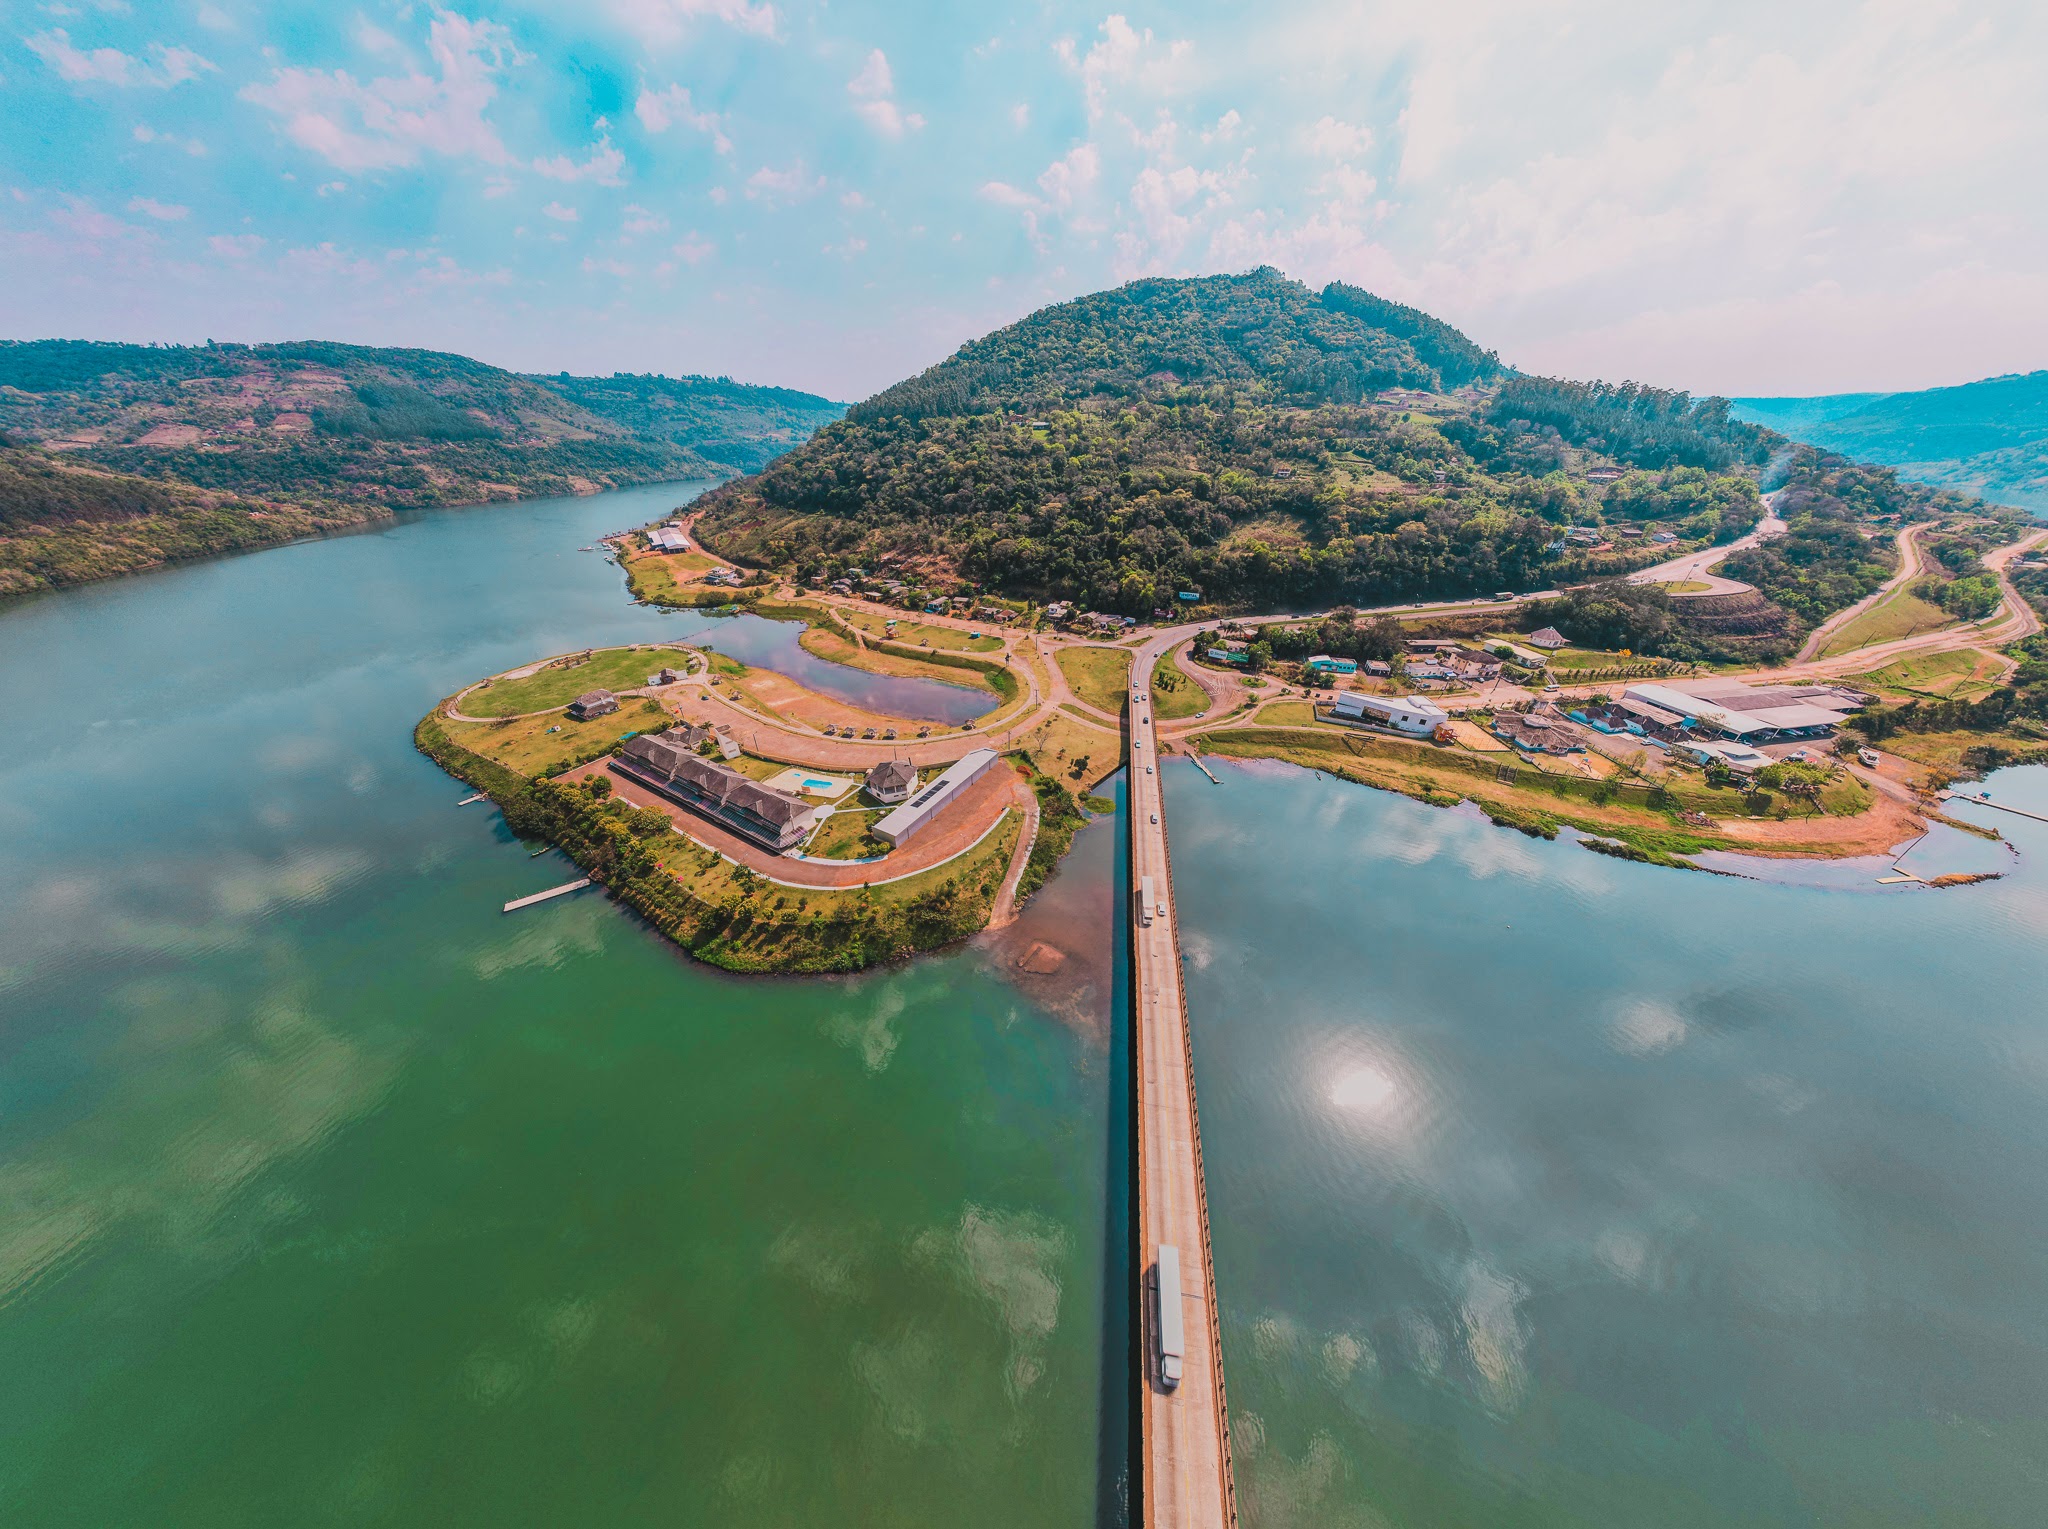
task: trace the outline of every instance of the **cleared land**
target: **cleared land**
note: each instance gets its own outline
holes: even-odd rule
[[[1153,714],[1157,719],[1169,721],[1193,716],[1207,710],[1210,703],[1206,692],[1176,664],[1172,653],[1161,656],[1154,669],[1152,687]]]
[[[1906,655],[1881,668],[1854,676],[1855,682],[1888,691],[1947,699],[1973,699],[1992,690],[2005,666],[1997,657],[1970,648]]]
[[[1056,651],[1056,659],[1070,687],[1079,699],[1112,714],[1120,713],[1131,672],[1132,655],[1123,649],[1098,647],[1064,647]]]
[[[885,854],[889,847],[872,836],[872,826],[889,809],[877,806],[840,809],[829,816],[802,850],[805,855],[820,858],[856,860]],[[869,800],[863,791],[861,798],[863,804]]]
[[[891,676],[923,679],[993,692],[995,688],[979,670],[924,662],[914,658],[863,647],[830,628],[815,625],[803,634],[799,643],[814,656],[868,672]]]
[[[867,611],[840,611],[840,617],[849,625],[871,637],[911,646],[929,646],[933,648],[978,653],[997,652],[1003,647],[1001,639],[985,634],[974,636],[965,630],[903,618],[894,618],[893,630],[887,625],[891,619]]]
[[[684,651],[672,648],[638,647],[597,651],[585,662],[545,668],[521,678],[494,680],[467,694],[457,708],[470,716],[499,717],[563,706],[582,694],[595,689],[621,690],[642,688],[650,675],[664,667],[683,669],[689,657]]]
[[[1902,585],[1836,632],[1823,647],[1818,657],[1825,658],[1847,654],[1868,646],[1915,636],[1954,624],[1955,618],[1941,607],[1922,599]]]

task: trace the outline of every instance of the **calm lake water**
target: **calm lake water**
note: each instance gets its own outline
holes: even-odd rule
[[[1279,766],[1220,767],[1221,788],[1179,764],[1168,775],[1241,1491],[1248,1521],[1261,1526],[2037,1525],[2048,1497],[2048,825],[1970,808],[2027,853],[1986,845],[2008,880],[1953,892],[1827,891],[1636,867]],[[2048,770],[1995,777],[1997,798],[2048,812]]]
[[[935,1524],[1075,1525],[1096,1513],[1110,1075],[1102,1035],[1025,999],[975,950],[853,981],[740,982],[691,965],[591,895],[506,918],[501,902],[564,879],[557,856],[534,860],[409,744],[414,720],[468,679],[567,648],[715,631],[732,652],[795,630],[631,607],[616,570],[578,546],[689,497],[675,485],[617,495],[421,517],[399,527],[112,583],[0,611],[0,1202],[0,1520],[12,1525]]]
[[[631,607],[617,571],[578,546],[687,498],[677,487],[422,517],[395,528],[114,583],[0,610],[0,1474],[7,1525],[1081,1525],[1114,1521],[1123,1385],[1125,1055],[1114,1013],[1117,830],[1098,824],[1019,927],[961,952],[851,981],[746,982],[692,966],[590,895],[503,917],[502,901],[563,879],[409,747],[412,722],[468,679],[578,646],[713,633],[728,652],[781,666],[795,629]],[[1168,772],[1245,1521],[1277,1526],[2035,1525],[2048,1494],[2048,884],[2048,826],[1968,808],[2029,852],[1980,847],[2009,879],[1945,894],[1769,885],[1635,867],[1284,767],[1219,767],[1220,788],[1179,764]],[[2048,771],[1995,779],[1998,798],[2048,811]]]

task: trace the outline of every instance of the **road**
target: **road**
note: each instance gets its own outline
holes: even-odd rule
[[[1829,640],[1852,621],[1904,584],[1920,576],[1925,566],[1924,554],[1915,533],[1920,527],[1909,526],[1901,529],[1896,539],[1900,567],[1876,591],[1853,605],[1829,617],[1814,629],[1795,656],[1797,662],[1807,662],[1817,658]]]
[[[1628,582],[1648,584],[1705,583],[1708,588],[1675,594],[1673,598],[1684,598],[1746,593],[1754,588],[1749,584],[1714,574],[1709,571],[1735,552],[1748,549],[1785,533],[1787,523],[1775,515],[1775,500],[1780,490],[1763,496],[1765,515],[1750,532],[1730,543],[1689,553],[1629,575]]]
[[[1137,912],[1138,897],[1131,900],[1135,1076],[1137,1087],[1139,1273],[1147,1281],[1162,1243],[1179,1249],[1185,1336],[1184,1378],[1170,1392],[1159,1383],[1156,1301],[1149,1286],[1140,1290],[1143,1342],[1140,1464],[1144,1529],[1228,1529],[1236,1520],[1200,1142],[1159,759],[1150,703],[1151,671],[1174,639],[1162,635],[1138,650],[1133,669],[1128,754],[1131,875],[1134,890],[1150,879],[1155,910],[1148,924]]]

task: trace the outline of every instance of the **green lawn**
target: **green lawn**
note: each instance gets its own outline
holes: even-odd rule
[[[1206,692],[1175,663],[1173,654],[1169,653],[1161,657],[1153,671],[1152,694],[1155,718],[1162,720],[1173,720],[1193,716],[1206,710],[1210,704]]]
[[[1911,593],[1910,586],[1901,586],[1850,622],[1828,640],[1818,656],[1825,658],[1850,653],[1865,647],[1937,630],[1952,624],[1955,619],[1946,610]]]
[[[519,679],[493,681],[466,696],[457,709],[473,716],[499,717],[563,706],[580,694],[596,689],[623,690],[643,687],[649,676],[664,667],[684,669],[688,655],[678,650],[640,647],[598,650],[588,661],[544,669]]]
[[[1114,648],[1086,647],[1064,647],[1057,651],[1056,658],[1068,683],[1078,698],[1113,714],[1120,712],[1127,692],[1132,660],[1130,652]]]
[[[886,853],[888,846],[872,837],[871,830],[886,808],[861,808],[833,812],[804,848],[805,855],[823,858],[849,860],[866,858]]]
[[[890,640],[909,647],[927,646],[936,649],[981,653],[999,651],[1003,645],[1000,639],[991,635],[972,636],[966,631],[905,618],[896,618],[893,630],[887,627],[888,618],[869,612],[842,612],[841,617],[846,623],[873,638]]]

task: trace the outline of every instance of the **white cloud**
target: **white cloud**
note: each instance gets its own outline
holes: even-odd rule
[[[1138,32],[1122,14],[1112,14],[1099,26],[1100,37],[1083,55],[1071,37],[1055,43],[1055,54],[1082,78],[1086,106],[1092,121],[1101,117],[1113,92],[1122,97],[1139,92],[1158,94],[1174,89],[1192,53],[1192,43],[1181,39],[1159,47],[1150,28]]]
[[[861,210],[869,205],[868,199],[858,190],[849,190],[841,194],[839,200],[841,206],[850,210]]]
[[[182,205],[164,203],[152,198],[138,196],[131,199],[126,205],[128,211],[141,214],[159,221],[180,221],[189,216],[190,209]]]
[[[855,100],[855,112],[885,137],[900,138],[905,132],[921,129],[926,123],[921,115],[903,113],[893,100],[894,84],[891,69],[883,50],[873,49],[862,68],[846,86],[849,96]]]
[[[679,260],[691,266],[701,264],[716,254],[717,245],[693,230],[674,245],[671,252]]]
[[[672,83],[660,91],[653,91],[643,86],[635,103],[635,115],[648,132],[658,134],[675,125],[686,126],[711,137],[716,151],[722,154],[731,152],[733,145],[725,132],[719,114],[695,110],[688,88]]]
[[[347,72],[294,68],[278,69],[269,83],[244,87],[242,97],[276,114],[292,141],[345,170],[363,171],[413,166],[426,154],[504,164],[511,159],[486,113],[496,93],[498,76],[515,58],[508,33],[499,26],[440,12],[430,26],[428,47],[434,73],[417,71],[359,82]]]
[[[746,181],[745,196],[751,200],[786,203],[808,198],[825,187],[825,179],[822,175],[812,176],[801,157],[782,170],[764,166],[758,169]]]
[[[1100,176],[1101,160],[1099,151],[1093,143],[1083,143],[1047,167],[1040,175],[1037,182],[1049,205],[1064,211],[1092,190]]]
[[[778,35],[778,13],[772,4],[754,0],[611,0],[610,8],[621,24],[644,41],[665,48],[682,40],[692,23],[706,21],[721,23],[742,32],[772,40]]]
[[[543,214],[550,219],[561,222],[575,222],[580,220],[580,214],[576,209],[552,200],[542,208]]]
[[[233,260],[245,260],[252,257],[268,243],[262,236],[248,234],[244,235],[214,235],[208,241],[209,248],[220,257]]]
[[[666,230],[669,225],[666,217],[638,204],[628,204],[624,211],[620,232],[628,237]]]
[[[612,257],[585,256],[581,262],[581,268],[585,274],[603,274],[618,278],[627,278],[633,274],[632,268],[624,262]]]
[[[1305,133],[1303,141],[1311,154],[1327,159],[1352,159],[1370,148],[1375,138],[1371,129],[1342,121],[1326,114]]]
[[[1012,107],[1010,113],[1010,119],[1012,126],[1021,131],[1029,126],[1031,115],[1030,104],[1020,102]]]
[[[1210,128],[1202,132],[1201,140],[1204,145],[1230,142],[1235,138],[1242,125],[1242,118],[1234,108],[1226,111]]]
[[[160,144],[177,148],[194,157],[201,157],[207,154],[206,145],[196,137],[188,138],[158,131],[146,124],[137,124],[132,131],[134,141],[145,144]]]
[[[151,44],[148,61],[109,47],[83,50],[73,45],[65,28],[53,28],[25,39],[26,46],[67,82],[78,84],[102,84],[114,86],[167,88],[198,78],[201,73],[216,71],[217,66],[193,51],[177,46]]]
[[[544,178],[570,183],[589,181],[599,185],[614,187],[623,185],[624,155],[612,143],[607,132],[590,150],[587,158],[579,164],[564,154],[535,160],[531,168]]]
[[[865,239],[855,236],[837,245],[828,244],[821,248],[821,253],[845,260],[852,260],[867,249],[868,245]]]

